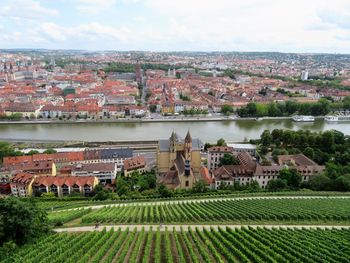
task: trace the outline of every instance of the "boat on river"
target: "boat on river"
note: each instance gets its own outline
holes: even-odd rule
[[[296,115],[292,117],[293,121],[300,122],[311,122],[315,121],[315,118],[312,116],[310,116]]]
[[[335,122],[339,121],[339,117],[338,116],[330,115],[331,116],[326,116],[325,119],[325,121],[331,122]]]

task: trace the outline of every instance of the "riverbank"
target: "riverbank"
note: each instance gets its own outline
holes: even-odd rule
[[[153,123],[160,122],[206,122],[210,121],[214,122],[225,121],[240,121],[247,120],[251,121],[253,120],[257,121],[266,120],[291,120],[293,117],[263,117],[259,118],[251,117],[243,117],[245,118],[237,117],[229,117],[225,116],[221,117],[179,117],[173,116],[175,117],[153,118],[128,118],[101,120],[85,120],[81,119],[77,120],[31,120],[9,121],[0,121],[0,125],[13,124],[75,124],[84,123],[82,124],[91,123],[95,124],[98,123],[150,123],[155,122]],[[319,117],[315,117],[315,119],[324,119],[324,115]]]

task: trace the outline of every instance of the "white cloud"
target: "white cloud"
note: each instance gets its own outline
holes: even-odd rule
[[[165,1],[161,0],[145,0],[138,3],[142,3],[155,13],[159,14],[163,17],[170,17],[165,26],[166,30],[160,28],[161,34],[172,40],[168,43],[180,49],[231,50],[257,50],[262,51],[267,50],[308,52],[311,50],[320,51],[328,49],[349,51],[344,42],[344,38],[340,39],[335,36],[340,33],[335,26],[326,25],[319,16],[320,11],[332,13],[333,16],[338,18],[338,27],[349,25],[347,15],[350,10],[347,0],[333,0],[331,4],[328,0],[310,1],[299,0],[289,1],[255,0],[244,1],[236,0],[218,0],[214,1],[190,0]],[[350,30],[343,30],[341,34],[350,34]]]
[[[8,17],[16,19],[42,20],[48,18],[52,16],[56,16],[59,14],[57,10],[43,7],[39,1],[31,0],[8,0],[0,5],[0,16]]]
[[[9,0],[4,4],[0,6],[0,15],[16,17],[22,23],[11,25],[15,28],[7,32],[17,31],[22,33],[23,43],[28,43],[29,39],[44,43],[48,48],[61,45],[67,48],[76,48],[93,47],[97,49],[115,48],[132,49],[163,50],[222,50],[259,51],[332,52],[350,52],[350,0],[309,0],[284,0],[280,1],[270,0],[168,0],[63,0],[60,21],[53,19],[54,15],[58,14],[57,10],[45,8],[38,0]],[[41,18],[40,23],[35,21],[31,27],[25,24],[23,18]],[[93,15],[93,22],[89,16],[79,17],[72,17],[71,10],[86,14]]]
[[[35,31],[36,35],[40,35],[46,37],[49,41],[53,41],[64,42],[71,40],[90,41],[97,41],[103,43],[104,40],[109,40],[120,41],[125,42],[133,40],[132,33],[128,28],[124,27],[117,28],[104,25],[96,22],[91,23],[83,24],[71,27],[65,27],[52,23],[44,23]]]
[[[110,8],[116,3],[116,0],[76,0],[76,9],[80,12],[86,14],[90,14],[95,15],[101,13],[101,12]]]

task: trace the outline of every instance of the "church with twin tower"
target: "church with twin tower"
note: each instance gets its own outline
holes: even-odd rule
[[[161,178],[160,182],[173,189],[190,189],[199,177],[201,165],[201,156],[200,151],[203,144],[199,139],[192,139],[189,130],[184,140],[173,131],[169,139],[165,140],[159,140],[157,151],[157,164],[158,174]]]

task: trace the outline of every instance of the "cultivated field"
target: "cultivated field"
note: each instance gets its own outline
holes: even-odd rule
[[[221,200],[197,202],[154,204],[132,205],[125,206],[107,207],[95,210],[87,214],[82,217],[82,223],[90,224],[95,222],[104,223],[140,224],[147,223],[204,223],[208,224],[220,222],[240,223],[241,222],[280,222],[284,223],[297,222],[321,223],[325,222],[346,223],[350,222],[350,199],[330,198],[320,198],[318,199],[273,199]]]
[[[52,212],[48,213],[48,215],[49,223],[55,225],[61,225],[68,222],[81,217],[86,214],[87,214],[92,210],[90,209],[78,209],[76,210],[71,210],[56,212]]]
[[[344,229],[288,229],[242,228],[232,229],[228,228],[210,229],[191,229],[187,231],[178,231],[170,230],[162,231],[158,229],[154,231],[127,231],[115,230],[95,232],[53,234],[39,240],[34,244],[25,246],[14,251],[13,255],[5,260],[6,263],[21,262],[45,262],[49,263],[68,262],[140,262],[144,263],[153,262],[165,262],[169,263],[178,262],[289,262],[350,262],[350,229]]]
[[[235,192],[212,192],[195,194],[189,195],[177,195],[173,197],[169,198],[155,198],[151,196],[147,198],[146,197],[138,199],[112,200],[97,201],[91,200],[74,200],[67,198],[58,199],[56,198],[52,199],[36,198],[35,200],[38,206],[44,209],[49,211],[54,210],[61,210],[84,207],[92,207],[102,205],[111,205],[141,203],[146,203],[177,201],[188,201],[193,200],[193,201],[214,199],[254,197],[256,198],[265,197],[263,198],[284,197],[346,197],[350,197],[350,192],[327,192],[305,191],[286,191],[284,192],[257,192],[253,193]]]

